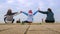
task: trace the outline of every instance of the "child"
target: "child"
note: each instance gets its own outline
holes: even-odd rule
[[[27,16],[28,16],[27,20],[22,22],[23,23],[32,23],[33,21],[33,16],[37,13],[36,11],[33,15],[32,10],[28,10],[30,11],[27,13],[20,11]]]
[[[13,20],[14,15],[21,14],[17,12],[14,13],[13,14],[11,9],[8,9],[8,11],[6,15],[3,16],[5,16],[4,21],[6,24],[8,21],[12,21],[13,24],[14,20],[14,18]]]

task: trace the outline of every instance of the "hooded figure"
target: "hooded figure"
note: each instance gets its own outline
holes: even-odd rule
[[[29,17],[26,19],[28,20],[21,22],[24,23],[32,23],[33,21],[33,17],[37,12],[37,11],[33,14],[32,10],[29,10],[28,13],[22,12],[24,14]]]
[[[20,14],[18,12],[12,13],[12,10],[10,9],[8,9],[8,11],[6,15],[3,16],[5,16],[4,20],[6,24],[8,21],[12,21],[13,24],[14,20],[14,18],[13,20],[14,15]]]

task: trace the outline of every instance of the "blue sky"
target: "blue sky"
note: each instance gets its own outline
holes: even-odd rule
[[[13,12],[20,12],[21,10],[27,13],[29,9],[30,11],[30,8],[33,12],[33,13],[38,10],[39,7],[41,9],[39,10],[46,11],[47,11],[47,8],[51,8],[54,13],[54,15],[56,22],[60,22],[60,0],[0,0],[0,22],[5,22],[3,20],[4,16],[6,13],[8,9],[12,9]],[[33,17],[34,19],[33,23],[34,22],[41,22],[41,19],[44,19],[45,21],[46,15],[39,13],[38,13]],[[27,19],[27,15],[26,17],[24,14],[20,14],[14,17],[15,19],[15,21],[19,19],[21,19],[21,21],[23,21]]]

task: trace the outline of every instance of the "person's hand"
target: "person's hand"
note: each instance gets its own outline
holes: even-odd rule
[[[40,12],[40,8],[38,8],[38,12]]]
[[[37,9],[40,11],[40,8]]]
[[[19,12],[22,13],[22,11]]]

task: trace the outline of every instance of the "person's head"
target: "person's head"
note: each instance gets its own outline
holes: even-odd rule
[[[47,10],[51,12],[52,12],[52,11],[49,7]]]
[[[8,9],[7,15],[11,15],[12,11],[11,9]]]
[[[27,13],[32,14],[32,10],[28,10],[30,11]]]

